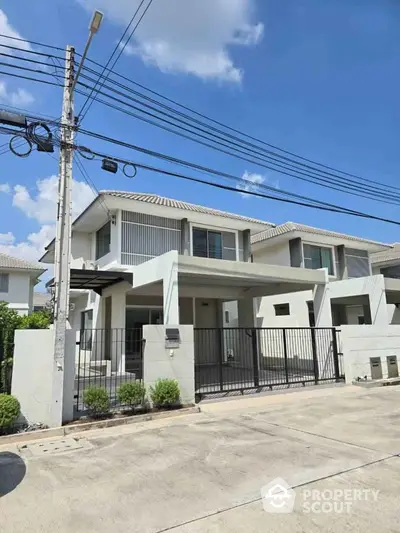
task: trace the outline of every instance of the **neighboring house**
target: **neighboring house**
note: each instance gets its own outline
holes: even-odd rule
[[[398,283],[390,280],[400,280],[400,243],[393,243],[392,248],[384,251],[371,254],[371,265],[373,274],[382,274],[385,278],[387,285]],[[388,308],[389,322],[392,324],[400,324],[400,302],[390,294],[388,297]]]
[[[393,253],[391,245],[295,223],[289,222],[263,231],[251,237],[253,261],[257,264],[263,263],[295,267],[301,269],[325,269],[330,277],[324,296],[323,309],[316,318],[313,303],[314,296],[312,290],[295,293],[265,297],[258,300],[258,325],[264,327],[302,327],[350,324],[391,324],[391,315],[387,303],[400,303],[400,279],[392,279],[394,271],[389,268],[376,268],[378,264],[374,262],[371,270],[371,257],[382,257]],[[400,249],[397,253],[399,269],[395,272],[400,273]]]
[[[199,328],[211,328],[207,346],[198,348],[197,361],[210,362],[219,358],[221,348],[226,359],[226,350],[221,346],[215,331],[223,326],[223,303],[229,301],[238,301],[238,325],[248,327],[255,326],[253,299],[262,296],[324,287],[326,282],[325,271],[294,268],[288,263],[251,262],[251,235],[274,228],[272,223],[150,194],[113,191],[103,191],[73,223],[71,254],[70,309],[69,320],[72,328],[86,332],[98,327],[96,340],[91,333],[80,340],[86,357],[94,357],[92,352],[102,350],[101,359],[111,360],[113,370],[125,368],[125,348],[127,367],[134,354],[142,325],[163,323],[167,325],[192,324]],[[54,263],[54,241],[47,246],[42,260],[47,263]]]
[[[33,308],[33,295],[35,285],[39,282],[39,278],[46,270],[43,266],[37,263],[30,262],[1,253],[0,254],[0,301],[4,301],[8,303],[9,307],[22,315],[29,314]]]
[[[51,300],[51,296],[49,293],[35,292],[34,291],[33,300],[33,311],[41,311],[49,309],[50,302]]]

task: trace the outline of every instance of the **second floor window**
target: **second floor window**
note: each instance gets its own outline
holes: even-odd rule
[[[111,232],[111,223],[108,221],[105,225],[96,232],[96,260],[104,256],[110,252]]]
[[[306,244],[303,245],[304,260],[304,264],[305,268],[316,269],[327,268],[329,275],[334,276],[333,256],[333,252],[331,248],[317,246]]]
[[[7,273],[0,273],[0,293],[8,293],[9,289],[9,274]]]
[[[200,228],[193,228],[193,255],[199,257],[204,257],[222,259],[223,257],[222,252],[223,248],[222,241],[222,233]]]

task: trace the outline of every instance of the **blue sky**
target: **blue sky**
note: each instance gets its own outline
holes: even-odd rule
[[[134,53],[121,55],[117,71],[197,110],[261,139],[304,156],[367,178],[398,186],[400,115],[399,106],[400,56],[400,4],[394,0],[284,0],[190,0],[155,0],[131,44]],[[248,215],[277,223],[290,220],[389,242],[399,240],[397,226],[322,212],[217,190],[172,178],[139,171],[135,180],[102,172],[97,163],[85,162],[86,169],[98,188],[145,191]],[[0,157],[0,249],[34,260],[54,230],[55,193],[57,161],[45,154],[32,154],[28,159],[20,159],[8,153]],[[104,24],[92,44],[90,57],[104,64],[133,12],[136,0],[83,0],[66,2],[62,0],[27,2],[4,0],[1,5],[0,29],[11,30],[23,37],[63,47],[68,43],[83,51],[91,9],[99,6],[105,13]],[[207,149],[95,103],[83,123],[84,127],[140,145],[217,168],[239,176],[246,172],[261,174],[266,182],[289,190],[378,215],[400,220],[400,208],[347,195],[305,183]],[[0,102],[18,104],[34,113],[60,115],[61,90],[0,75]],[[121,157],[157,163],[128,150],[80,136],[79,142]],[[91,197],[87,185],[75,186],[75,212]],[[83,181],[75,168],[74,179]],[[82,97],[77,97],[76,108],[80,108]],[[163,47],[155,47],[154,42],[163,42]],[[8,140],[2,135],[0,145]]]

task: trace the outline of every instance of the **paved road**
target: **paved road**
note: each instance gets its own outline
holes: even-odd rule
[[[156,533],[167,532],[180,533],[330,532],[398,532],[400,496],[400,387],[364,390],[355,386],[296,390],[286,394],[246,397],[236,400],[203,404],[203,413],[175,419],[81,433],[83,448],[62,454],[50,452],[47,457],[31,457],[11,446],[0,449],[0,491],[9,492],[0,499],[1,533],[110,533]],[[260,488],[278,476],[294,487],[296,496],[293,513],[273,514],[263,511]],[[344,490],[357,489],[358,501],[352,501],[347,513],[321,512],[321,505],[308,515],[304,506],[306,495],[325,497],[334,488],[339,499]],[[379,492],[376,502],[372,500],[371,489]]]

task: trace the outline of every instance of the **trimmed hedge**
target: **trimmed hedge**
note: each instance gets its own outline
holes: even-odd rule
[[[145,385],[139,381],[133,381],[124,383],[119,387],[118,392],[118,398],[120,403],[128,406],[132,408],[134,407],[143,405],[145,401],[146,391]]]
[[[91,387],[83,390],[83,402],[92,416],[94,417],[106,414],[109,412],[110,406],[110,401],[109,396],[105,388],[99,387]]]
[[[15,422],[19,416],[20,412],[20,405],[18,400],[14,396],[6,394],[0,394],[0,429],[4,429],[12,427]]]
[[[156,385],[150,387],[150,396],[153,403],[156,407],[169,407],[180,404],[180,390],[179,385],[177,381],[172,379],[158,379],[155,384]]]

